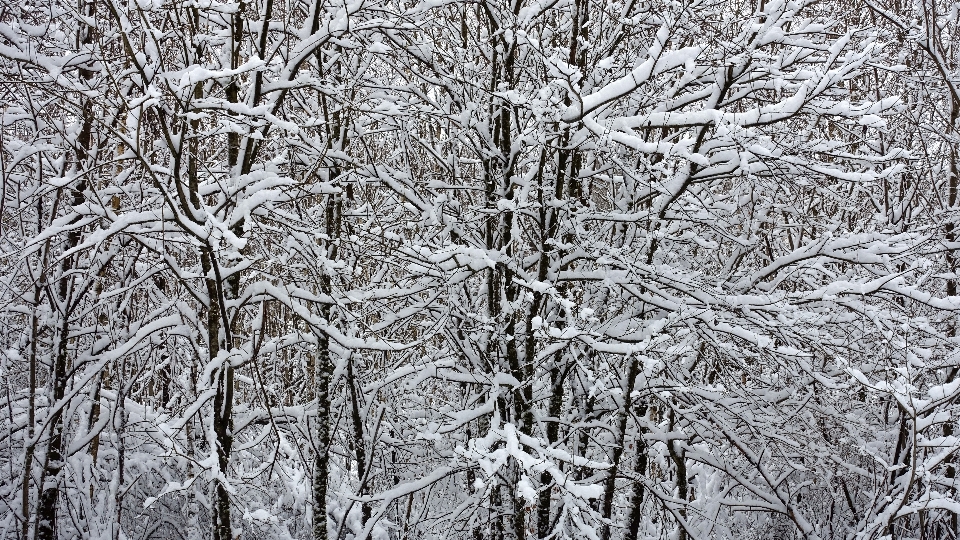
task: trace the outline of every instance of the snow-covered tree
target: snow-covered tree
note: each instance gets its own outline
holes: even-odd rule
[[[249,0],[238,2],[48,0],[5,5],[0,15],[2,347],[0,538],[63,538],[463,538],[467,539],[954,538],[958,535],[956,401],[959,394],[957,244],[960,105],[956,36],[960,4],[874,1],[527,1]]]

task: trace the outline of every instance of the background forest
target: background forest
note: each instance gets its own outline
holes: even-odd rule
[[[147,539],[473,540],[954,539],[960,534],[957,474],[960,359],[957,226],[960,222],[960,1],[913,0],[1,0],[0,10],[0,540]]]

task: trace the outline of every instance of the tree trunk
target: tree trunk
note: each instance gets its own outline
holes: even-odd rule
[[[314,442],[313,497],[312,509],[313,515],[313,540],[327,540],[327,520],[326,501],[328,481],[328,467],[329,459],[328,454],[330,442],[329,413],[329,403],[330,399],[329,390],[330,375],[332,371],[332,365],[329,348],[329,337],[322,332],[318,337],[318,348],[316,366],[316,393],[317,411]],[[329,321],[330,313],[330,306],[325,304],[321,311],[323,317]]]

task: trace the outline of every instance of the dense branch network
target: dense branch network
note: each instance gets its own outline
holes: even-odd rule
[[[683,2],[290,0],[204,1],[46,0],[5,4],[0,12],[0,326],[0,509],[0,539],[153,538],[467,539],[471,540],[793,538],[823,539],[958,538],[956,402],[960,392],[957,194],[960,180],[959,3],[688,0]]]

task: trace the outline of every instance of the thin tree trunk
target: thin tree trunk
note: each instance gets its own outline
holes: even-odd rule
[[[632,394],[634,383],[639,371],[639,359],[632,355],[625,382],[622,383],[623,393],[623,403],[620,411],[613,449],[613,453],[605,482],[601,510],[602,517],[606,520],[612,519],[613,501],[620,462],[623,452],[627,423],[632,406]],[[609,522],[605,521],[601,527],[600,540],[610,540],[610,529]]]
[[[347,382],[350,392],[355,456],[357,463],[357,473],[360,484],[357,495],[363,496],[367,482],[366,475],[367,455],[363,432],[363,423],[360,411],[359,397],[357,390],[358,383],[355,378],[353,366],[352,356],[347,363]],[[371,509],[368,503],[364,502],[361,505],[361,525],[365,526],[371,515]]]
[[[317,410],[314,443],[313,492],[313,540],[326,540],[328,536],[327,529],[327,520],[326,501],[328,482],[328,452],[330,443],[329,410],[329,384],[332,367],[329,348],[329,337],[324,333],[320,333],[318,337],[318,348],[316,366],[316,396]],[[324,305],[320,315],[329,321],[330,311],[330,305]]]
[[[65,405],[60,403],[64,398],[68,380],[68,368],[70,317],[72,310],[76,305],[68,296],[71,292],[71,273],[76,255],[71,255],[62,260],[56,295],[56,298],[51,298],[51,305],[62,306],[60,325],[56,333],[56,350],[51,372],[51,405],[54,409],[47,423],[49,434],[37,511],[36,540],[52,540],[57,538],[57,509],[60,487],[60,477],[63,467],[63,420],[62,410]],[[84,107],[84,124],[77,143],[84,149],[90,149],[93,110],[89,100]],[[72,206],[79,206],[83,203],[86,180],[81,180],[73,191]],[[67,236],[65,252],[74,249],[81,241],[81,232],[73,229]],[[71,221],[71,225],[79,221],[80,217],[76,216]],[[86,151],[82,151],[81,156],[85,157]]]
[[[644,485],[641,480],[638,478],[634,480],[630,504],[631,504],[628,521],[628,531],[627,538],[635,539],[639,537],[639,528],[643,513]],[[635,476],[646,476],[647,462],[646,444],[643,439],[643,435],[646,431],[642,426],[638,426],[638,430],[636,456],[637,461],[634,472]],[[642,418],[646,416],[646,403],[638,407],[637,417]]]
[[[27,412],[28,416],[25,439],[26,443],[25,448],[24,473],[21,489],[21,507],[22,523],[21,540],[28,540],[30,527],[30,482],[32,478],[33,459],[35,450],[34,438],[35,416],[35,402],[37,367],[37,348],[36,341],[38,337],[38,318],[36,312],[36,304],[40,294],[39,286],[34,289],[34,311],[31,316],[31,334],[30,343],[28,385],[29,383],[28,406]]]

